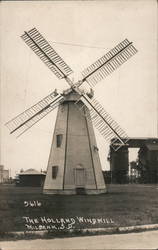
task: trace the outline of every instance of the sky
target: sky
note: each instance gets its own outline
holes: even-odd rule
[[[129,137],[158,137],[157,118],[157,2],[153,0],[132,1],[118,0],[112,1],[31,1],[13,1],[9,2],[5,1],[0,3],[0,23],[1,45],[0,49],[1,57],[1,154],[1,164],[11,171],[12,177],[22,169],[33,168],[37,170],[46,170],[56,116],[57,110],[53,111],[42,120],[17,139],[14,135],[10,135],[8,129],[3,125],[9,120],[13,118],[49,94],[56,88],[60,92],[69,87],[64,80],[59,80],[43,63],[20,38],[24,31],[36,27],[70,67],[76,72],[70,77],[77,81],[81,76],[81,71],[101,57],[120,42],[126,38],[137,48],[138,53],[105,79],[95,86],[95,97],[102,105],[127,133]],[[99,133],[95,130],[103,169],[109,170],[109,164],[107,161],[109,146]],[[130,160],[134,159],[136,155],[134,152],[130,154]]]

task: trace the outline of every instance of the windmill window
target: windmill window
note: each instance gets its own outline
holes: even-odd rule
[[[95,145],[93,145],[94,152],[95,151],[99,151],[98,147]]]
[[[52,179],[56,179],[58,172],[58,166],[52,166]]]
[[[61,147],[63,136],[62,134],[58,134],[57,136],[56,134],[56,145],[57,147]]]

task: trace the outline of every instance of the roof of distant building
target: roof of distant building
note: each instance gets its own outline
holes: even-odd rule
[[[45,173],[37,171],[38,170],[33,169],[29,169],[25,171],[20,173],[19,175],[45,175]]]

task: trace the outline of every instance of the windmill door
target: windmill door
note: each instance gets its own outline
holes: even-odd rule
[[[84,188],[85,184],[85,172],[84,168],[76,168],[75,171],[75,180],[76,188]]]

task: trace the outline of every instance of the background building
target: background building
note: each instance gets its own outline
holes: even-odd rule
[[[3,165],[0,165],[0,183],[5,183],[9,181],[9,170],[5,170]]]
[[[132,175],[132,181],[136,181],[142,183],[158,183],[158,138],[129,138],[129,139],[127,144],[116,151],[115,152],[111,146],[110,149],[109,159],[110,163],[110,168],[112,179],[111,183],[117,183],[119,184],[128,183],[131,179],[129,175],[129,148],[139,148],[138,155],[138,159],[136,165],[132,164],[130,167],[130,175]],[[121,138],[124,139],[126,138]]]
[[[38,172],[37,170],[33,169],[28,169],[28,170],[21,172],[16,179],[16,185],[19,186],[34,186],[38,187],[43,186],[46,174],[42,172]]]
[[[146,144],[144,147],[140,148],[139,152],[138,153],[138,157],[139,161],[138,162],[138,166],[140,170],[141,176],[141,182],[150,183],[158,183],[158,144]]]

